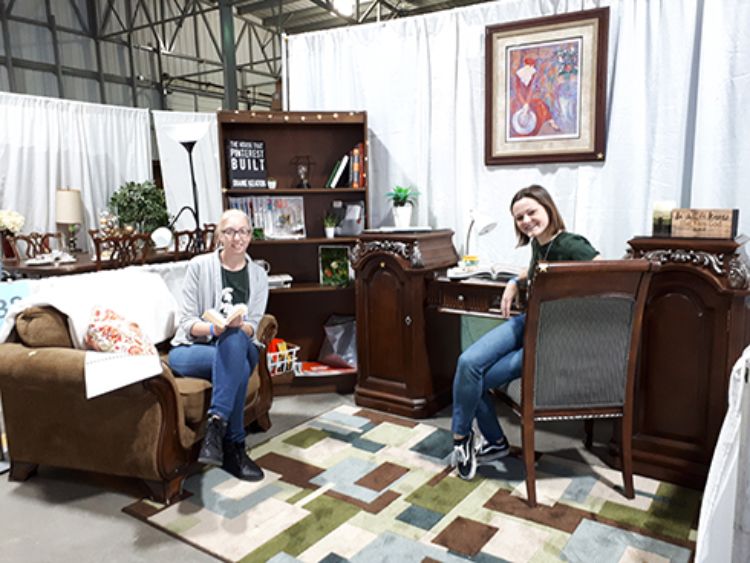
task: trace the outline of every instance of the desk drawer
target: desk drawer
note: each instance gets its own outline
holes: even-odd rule
[[[429,283],[428,298],[429,305],[437,308],[440,312],[462,314],[468,314],[491,317],[500,317],[500,303],[505,283],[458,282],[435,280]]]

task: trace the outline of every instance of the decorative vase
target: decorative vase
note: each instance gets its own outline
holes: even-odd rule
[[[329,239],[333,239],[335,236],[335,227],[326,227],[328,226],[324,227],[325,237]]]
[[[4,229],[0,230],[1,252],[0,258],[8,260],[16,259],[16,256],[10,241],[12,234],[9,230]]]
[[[395,206],[392,208],[394,219],[394,225],[399,228],[407,228],[410,226],[413,208],[413,206],[409,204],[401,206]]]

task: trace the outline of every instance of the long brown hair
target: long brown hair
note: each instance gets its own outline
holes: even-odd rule
[[[522,198],[531,198],[538,202],[547,212],[549,219],[548,231],[554,234],[565,229],[565,225],[558,209],[551,196],[546,189],[539,185],[531,185],[518,191],[514,196],[510,204],[511,213],[514,204]],[[518,247],[523,246],[528,244],[530,240],[528,236],[521,232],[514,218],[514,226],[518,243]]]

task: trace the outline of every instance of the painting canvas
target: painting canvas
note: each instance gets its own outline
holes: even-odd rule
[[[594,160],[604,160],[604,115],[608,10],[605,8],[487,27],[486,37],[487,81],[485,144],[485,163],[490,164],[508,164]]]

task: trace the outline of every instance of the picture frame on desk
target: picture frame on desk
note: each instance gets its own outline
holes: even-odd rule
[[[605,154],[605,112],[609,7],[485,27],[485,71],[485,165],[586,161],[603,161]]]

